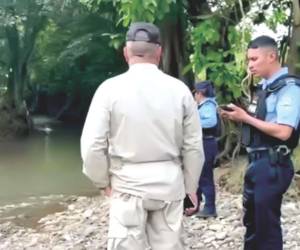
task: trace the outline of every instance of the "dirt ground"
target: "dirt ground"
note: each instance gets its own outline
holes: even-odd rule
[[[221,188],[234,194],[242,193],[243,185],[243,179],[247,164],[247,156],[240,156],[232,162],[224,163],[219,167],[214,170],[215,181],[219,186]],[[294,179],[287,193],[288,198],[292,198],[299,199],[300,195],[300,145],[295,151],[293,157],[294,166],[295,170],[295,174]]]

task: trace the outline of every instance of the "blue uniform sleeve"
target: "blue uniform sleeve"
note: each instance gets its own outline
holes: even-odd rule
[[[217,109],[216,104],[210,101],[203,103],[199,109],[199,114],[201,122],[202,127],[205,128],[210,128],[216,126],[217,122]]]
[[[290,85],[292,86],[287,86],[283,88],[283,89],[279,91],[278,96],[276,107],[277,118],[276,123],[281,124],[288,125],[292,127],[297,128],[300,118],[300,87],[295,85]]]

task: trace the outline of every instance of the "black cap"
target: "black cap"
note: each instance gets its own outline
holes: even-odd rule
[[[141,22],[136,22],[131,24],[128,31],[126,35],[126,41],[142,41],[150,43],[161,44],[160,39],[160,32],[158,28],[158,27],[151,23]]]
[[[205,80],[207,81],[203,81],[195,83],[195,90],[199,91],[207,89],[210,85],[214,85],[213,84],[210,80]]]
[[[212,81],[208,80],[204,81],[198,82],[194,85],[196,91],[198,91],[202,92],[204,96],[209,97],[215,97],[215,93],[214,84]]]

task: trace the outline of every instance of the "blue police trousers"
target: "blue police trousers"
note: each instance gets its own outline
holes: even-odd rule
[[[270,163],[268,152],[266,151],[258,154],[255,158],[249,156],[249,164],[244,179],[243,205],[244,207],[244,217],[243,221],[246,231],[244,241],[244,250],[283,250],[283,244],[280,217],[281,217],[281,206],[283,194],[286,192],[292,180],[294,174],[293,165],[289,157],[282,163]]]
[[[214,213],[216,209],[215,206],[215,186],[214,182],[213,171],[215,159],[216,156],[218,151],[216,139],[214,138],[204,138],[203,140],[203,144],[205,156],[205,160],[201,175],[199,180],[199,184],[197,192],[197,195],[200,202],[202,199],[202,194],[204,195],[205,199],[205,203],[204,208],[207,212],[212,213]]]

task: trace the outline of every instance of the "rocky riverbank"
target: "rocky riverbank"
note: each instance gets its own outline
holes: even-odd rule
[[[94,197],[81,197],[73,198],[73,201],[67,205],[67,208],[63,211],[48,215],[40,219],[34,228],[16,225],[13,221],[11,221],[0,224],[0,249],[27,250],[40,249],[65,250],[69,249],[80,250],[86,249],[93,250],[105,249],[106,243],[108,208],[108,199],[100,196]],[[242,249],[242,239],[244,231],[241,220],[242,216],[241,195],[235,195],[222,191],[218,191],[218,218],[205,220],[196,218],[195,216],[184,218],[184,232],[183,239],[187,249],[191,249],[208,250],[212,249],[233,250]],[[282,218],[285,250],[300,250],[300,201],[291,200],[285,199],[282,211]]]

